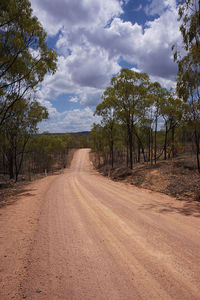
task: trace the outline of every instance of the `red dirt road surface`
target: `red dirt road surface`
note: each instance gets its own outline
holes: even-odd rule
[[[70,168],[60,175],[56,176],[50,176],[32,183],[18,197],[18,202],[0,209],[0,300],[5,299],[88,300],[173,299],[200,299],[200,219],[197,214],[189,215],[183,208],[183,203],[165,195],[141,189],[122,183],[112,181],[100,175],[93,169],[89,159],[89,149],[83,149],[76,152]]]

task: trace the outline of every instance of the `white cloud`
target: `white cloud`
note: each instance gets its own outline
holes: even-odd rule
[[[46,107],[49,113],[49,118],[54,118],[59,116],[59,114],[56,109],[57,108],[54,108],[51,102],[43,99],[38,98],[38,100],[42,106]]]
[[[92,47],[92,45],[86,45],[84,48],[80,47],[74,47],[71,55],[68,60],[68,67],[71,72],[71,77],[73,81],[80,86],[98,88],[104,88],[112,75],[114,73],[118,72],[120,68],[118,64],[116,59],[109,59],[109,55],[103,48],[99,47]]]
[[[138,23],[133,24],[130,22],[124,22],[119,18],[114,19],[109,28],[98,28],[94,31],[85,32],[85,37],[91,45],[96,47],[99,46],[109,53],[109,58],[112,59],[121,57],[128,62],[138,66],[143,72],[147,72],[149,75],[158,76],[167,79],[172,79],[175,75],[177,71],[177,67],[172,58],[171,46],[179,40],[180,38],[179,26],[177,22],[178,15],[175,8],[170,7],[170,9],[165,11],[160,17],[151,22],[146,23],[145,31]]]
[[[176,81],[174,80],[167,79],[157,76],[150,76],[150,80],[153,82],[157,82],[156,81],[160,83],[161,85],[162,86],[168,89],[175,89],[176,85]]]
[[[99,123],[100,121],[100,117],[92,115],[94,114],[92,110],[87,107],[83,109],[76,109],[59,113],[53,117],[52,116],[50,120],[43,121],[43,122],[39,124],[39,131],[41,132],[48,131],[53,133],[66,132],[72,132],[89,131],[91,130],[93,123]]]
[[[95,106],[101,102],[101,97],[103,93],[104,89],[87,88],[83,90],[83,91],[80,95],[81,99],[80,103],[83,105]]]
[[[66,94],[73,94],[80,99],[80,104],[85,105],[96,106],[100,102],[101,96],[105,88],[109,85],[110,79],[113,73],[116,73],[121,69],[116,60],[111,60],[108,62],[109,58],[106,52],[95,51],[95,47],[93,50],[88,49],[88,51],[93,51],[93,61],[92,58],[88,60],[86,55],[87,51],[81,55],[80,49],[76,49],[72,54],[72,55],[65,58],[62,56],[58,57],[58,69],[55,75],[47,75],[44,80],[41,86],[40,94],[40,98],[45,99],[56,99],[59,95]]]
[[[146,5],[144,9],[146,14],[152,16],[158,15],[162,15],[166,10],[167,8],[168,10],[176,8],[176,0],[162,0],[164,1],[157,0],[153,0],[148,2],[150,3]]]
[[[103,91],[109,84],[112,75],[118,73],[120,69],[119,61],[120,57],[127,62],[136,66],[135,70],[148,73],[153,81],[158,81],[166,87],[174,86],[174,82],[176,74],[177,68],[172,58],[171,46],[177,42],[180,38],[179,26],[177,22],[176,0],[153,0],[149,2],[145,9],[147,14],[156,17],[153,21],[146,23],[144,27],[136,23],[125,22],[121,19],[121,15],[128,1],[112,0],[107,1],[105,0],[59,0],[55,1],[43,0],[31,0],[32,5],[35,13],[49,34],[54,35],[60,33],[56,45],[58,53],[58,69],[54,76],[47,75],[41,86],[39,97],[48,108],[54,125],[48,121],[43,124],[59,131],[71,128],[68,132],[77,126],[78,130],[86,130],[81,128],[84,124],[78,125],[73,119],[78,121],[76,114],[83,119],[91,114],[91,110],[74,110],[60,114],[53,106],[52,99],[56,99],[59,95],[70,94],[74,94],[68,101],[74,103],[78,102],[84,106],[94,106],[100,103]],[[141,4],[136,10],[142,10]],[[64,114],[70,122],[64,119]]]
[[[34,12],[38,17],[42,24],[49,34],[54,35],[63,27],[68,28],[68,27],[73,28],[81,27],[88,28],[95,26],[105,26],[109,20],[119,15],[123,12],[122,8],[123,4],[123,1],[113,0],[106,1],[104,0],[80,0],[58,0],[54,1],[44,0],[31,0],[31,2]]]
[[[171,45],[179,39],[180,34],[177,22],[177,13],[175,7],[175,0],[170,0],[160,1],[154,0],[148,5],[149,9],[155,7],[162,7],[162,15],[153,21],[147,23],[145,29],[136,23],[124,22],[119,18],[115,17],[122,12],[122,2],[115,0],[110,1],[100,0],[87,0],[81,2],[65,0],[60,0],[56,2],[52,2],[48,5],[47,1],[31,0],[35,7],[40,10],[39,18],[44,13],[48,14],[48,20],[46,27],[50,24],[54,24],[56,20],[62,23],[62,28],[61,33],[57,42],[57,48],[60,55],[58,59],[58,71],[53,77],[47,76],[43,85],[43,92],[46,97],[56,97],[63,93],[87,94],[83,91],[88,88],[104,89],[108,84],[112,75],[117,73],[121,69],[118,63],[120,56],[128,62],[138,66],[141,71],[146,72],[150,75],[172,80],[177,70],[176,64],[172,61]],[[87,14],[88,18],[79,15],[88,7]],[[91,15],[93,11],[98,12],[95,21]],[[106,28],[105,25],[113,16],[114,18],[110,25]],[[71,17],[67,18],[69,11],[73,12]],[[106,13],[102,12],[107,7]],[[88,103],[85,99],[82,103]],[[50,17],[54,18],[53,23]]]
[[[69,102],[76,103],[80,100],[79,99],[78,97],[71,97],[69,100]]]

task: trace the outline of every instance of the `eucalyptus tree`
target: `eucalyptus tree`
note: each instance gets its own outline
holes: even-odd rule
[[[168,103],[170,93],[157,82],[151,83],[149,91],[152,103],[153,108],[153,112],[154,130],[154,161],[156,165],[157,157],[157,139],[158,123],[159,119],[162,115],[163,109]]]
[[[177,90],[179,96],[185,103],[185,120],[188,125],[193,129],[196,148],[197,167],[200,173],[200,104],[200,0],[182,0],[179,4],[179,17],[182,23],[181,22],[180,30],[182,34],[184,47],[186,54],[183,56],[181,56],[180,51],[175,51],[174,56],[175,61],[177,61],[178,65]]]
[[[116,110],[116,115],[119,121],[123,123],[126,127],[129,145],[129,150],[130,168],[133,169],[133,141],[134,127],[138,120],[138,116],[140,115],[140,111],[142,102],[146,100],[148,92],[149,82],[149,78],[147,74],[143,73],[138,73],[134,71],[127,69],[122,69],[118,76],[114,76],[111,80],[111,84],[113,88],[114,94],[114,98]]]
[[[15,177],[15,181],[17,181],[20,170],[22,166],[25,150],[27,144],[31,136],[37,132],[37,124],[44,119],[48,118],[48,113],[45,107],[41,106],[37,101],[31,101],[31,103],[27,103],[26,99],[21,99],[13,105],[13,110],[15,110],[15,114],[13,116],[5,126],[2,126],[2,134],[4,138],[3,142],[5,146],[4,148],[5,154],[9,168],[9,174],[11,179]]]
[[[173,91],[167,91],[165,101],[162,102],[161,110],[161,114],[164,120],[165,131],[164,144],[164,158],[166,161],[167,157],[167,146],[169,139],[169,134],[171,131],[171,143],[169,149],[170,150],[168,154],[169,154],[170,157],[170,152],[171,152],[173,158],[175,155],[176,150],[175,147],[175,131],[178,126],[180,126],[181,122],[183,119],[183,109],[184,111],[183,103],[179,97],[177,97]]]
[[[116,113],[115,108],[116,102],[114,96],[114,90],[112,87],[108,87],[104,92],[102,97],[103,101],[96,108],[95,114],[102,117],[101,123],[104,129],[105,134],[108,140],[110,156],[111,164],[111,165],[113,169],[114,161],[114,144],[116,140],[117,128]]]
[[[31,167],[29,168],[31,173],[34,172],[48,172],[53,169],[53,167],[61,168],[65,168],[67,164],[67,157],[69,146],[70,148],[71,136],[68,134],[64,134],[60,135],[54,134],[39,134],[32,136],[27,145],[26,151],[28,152],[29,159]]]
[[[95,124],[94,122],[93,127],[90,133],[91,146],[93,150],[97,153],[98,163],[97,161],[98,168],[101,164],[102,160],[101,160],[103,156],[104,162],[105,165],[107,162],[107,147],[108,149],[107,143],[107,139],[105,136],[105,131],[103,126],[99,124]]]
[[[8,119],[12,117],[14,112],[12,109],[15,103],[27,97],[37,86],[43,79],[46,73],[55,72],[56,68],[56,54],[53,50],[48,48],[46,44],[46,34],[38,20],[32,13],[31,5],[29,0],[1,0],[0,3],[0,82],[0,126]]]

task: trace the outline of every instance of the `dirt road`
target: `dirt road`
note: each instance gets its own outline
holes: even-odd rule
[[[92,167],[89,161],[89,150],[83,149],[76,152],[70,169],[63,174],[56,176],[51,176],[31,184],[28,190],[24,191],[16,203],[1,210],[0,223],[0,299],[23,299],[98,300],[161,299],[200,299],[200,219],[198,215],[189,215],[183,208],[184,203],[161,194],[139,189],[126,184],[114,182],[98,174]]]

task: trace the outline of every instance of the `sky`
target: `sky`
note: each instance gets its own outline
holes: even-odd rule
[[[34,15],[36,15],[47,33],[47,44],[58,53],[57,72],[53,75],[47,74],[37,93],[37,99],[49,110],[49,120],[43,121],[39,126],[40,132],[47,131],[56,133],[61,132],[72,132],[89,131],[94,122],[99,122],[100,118],[94,115],[95,107],[102,101],[101,97],[105,89],[109,86],[111,77],[118,74],[123,67],[129,68],[139,72],[144,72],[148,74],[151,80],[160,82],[162,86],[167,88],[174,87],[177,71],[177,65],[173,61],[173,54],[171,50],[171,46],[180,42],[181,36],[179,29],[176,0],[55,0],[31,0]]]

